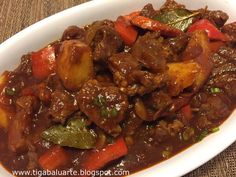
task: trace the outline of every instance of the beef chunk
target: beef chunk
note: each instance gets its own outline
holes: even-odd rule
[[[121,92],[119,90],[117,87],[104,85],[95,80],[91,80],[84,84],[84,85],[80,91],[77,96],[77,98],[79,105],[81,111],[87,115],[89,119],[102,129],[111,134],[115,136],[117,135],[121,132],[121,128],[119,124],[125,117],[125,113],[128,107],[128,103],[127,96]]]
[[[149,3],[150,4],[145,5],[142,10],[141,9],[140,15],[150,18],[153,18],[156,14],[157,16],[157,12],[153,7],[153,5]]]
[[[162,91],[158,91],[160,92],[154,92],[147,96],[148,97],[144,100],[144,104],[146,105],[148,113],[150,120],[154,120],[160,117],[163,113],[169,109],[172,104],[172,100],[170,96]]]
[[[164,10],[170,10],[182,8],[185,8],[185,6],[176,2],[177,1],[171,0],[166,0],[166,2],[162,5],[163,6],[159,9],[163,11]]]
[[[140,99],[136,99],[135,106],[135,112],[142,120],[147,121],[153,121],[160,117],[163,113],[165,111],[171,106],[172,102],[172,100],[170,96],[162,91],[157,92],[157,91],[155,92],[150,93],[152,94],[146,95],[144,96],[142,100]]]
[[[229,17],[226,13],[220,10],[217,10],[209,11],[205,9],[201,9],[199,10],[201,14],[201,16],[202,18],[207,19],[213,23],[213,24],[219,28],[223,26],[225,24]]]
[[[119,35],[114,28],[114,26],[113,22],[106,20],[102,21],[98,21],[94,23],[90,26],[86,32],[86,39],[87,43],[89,43],[93,51],[93,57],[95,61],[98,61],[105,60],[114,54],[119,52],[122,49],[123,45],[122,40]]]
[[[29,54],[25,55],[23,55],[21,59],[21,63],[15,71],[17,74],[22,74],[26,76],[31,76],[32,74],[32,68],[31,59],[31,55]]]
[[[141,65],[135,57],[134,57],[129,53],[121,53],[114,55],[108,60],[109,68],[112,71],[113,75],[114,82],[119,86],[121,91],[124,92],[129,95],[133,95],[138,94],[142,95],[146,93],[148,93],[156,89],[157,88],[161,87],[166,79],[166,75],[161,73],[153,74],[147,71],[145,71],[141,70]]]
[[[138,117],[133,109],[132,108],[128,111],[127,116],[125,120],[124,125],[124,126],[123,130],[125,135],[132,135],[134,134],[136,129],[140,127],[143,121],[143,120]]]
[[[208,82],[207,81],[207,86],[208,88],[217,87],[221,89],[226,92],[227,95],[235,100],[236,98],[236,90],[234,89],[236,84],[236,50],[232,48],[228,47],[221,47],[218,52],[214,54],[211,58],[213,62],[214,66],[212,73]]]
[[[35,110],[37,110],[38,106],[39,106],[36,97],[30,96],[24,96],[19,98],[18,98],[16,102],[17,106],[17,111],[9,126],[8,139],[8,145],[9,149],[13,152],[19,153],[24,151],[27,150],[27,136],[30,132],[31,124],[32,117]]]
[[[51,98],[51,104],[49,110],[50,114],[52,115],[54,119],[53,119],[54,121],[64,123],[68,117],[69,116],[73,113],[78,110],[78,107],[76,99],[70,94],[68,92],[64,91],[62,91],[56,90],[56,91],[52,93]]]
[[[119,53],[114,55],[110,58],[108,59],[109,69],[112,71],[115,83],[118,85],[125,87],[128,84],[132,82],[131,78],[128,76],[135,70],[136,70],[140,69],[140,65],[136,58],[134,58],[130,53],[126,53],[122,52],[124,53]]]
[[[201,115],[205,115],[205,117],[206,117],[210,120],[218,119],[228,117],[231,111],[230,107],[231,103],[227,96],[226,96],[222,94],[218,94],[216,95],[212,95],[207,98],[207,102],[202,104],[200,109],[201,111]]]
[[[167,41],[168,45],[170,46],[172,50],[175,54],[179,54],[184,51],[187,46],[188,42],[189,42],[189,38],[187,34],[186,36],[185,32],[184,34],[178,36],[174,38],[169,38]],[[172,62],[177,61],[178,57],[169,57],[167,62]]]
[[[227,35],[231,41],[231,42],[236,43],[236,22],[232,23],[226,25],[222,27],[221,31]]]
[[[86,40],[85,39],[85,30],[82,28],[80,28],[76,26],[69,26],[64,32],[61,39],[63,41],[65,40],[78,39],[82,41]]]
[[[166,60],[170,60],[170,58],[174,58],[175,57],[169,45],[165,43],[163,38],[162,37],[161,38],[159,33],[155,32],[153,33],[147,33],[143,36],[139,37],[138,39],[131,50],[131,54],[138,59],[139,62],[146,68],[153,73],[161,73],[165,71],[166,69]]]
[[[159,122],[155,128],[154,127],[154,132],[152,128],[151,131],[153,135],[153,138],[159,142],[162,142],[166,140],[170,137],[176,136],[184,127],[184,125],[180,120],[176,119],[173,122],[169,123],[163,120]]]

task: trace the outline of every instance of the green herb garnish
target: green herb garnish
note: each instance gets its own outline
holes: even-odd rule
[[[210,92],[213,93],[220,93],[221,91],[221,89],[216,87],[212,87],[214,88],[210,88]]]
[[[82,117],[78,117],[70,120],[68,122],[65,126],[61,125],[55,125],[44,131],[43,132],[41,136],[43,139],[58,145],[82,149],[89,149],[94,148],[97,140],[97,136],[94,130],[89,128],[87,125],[86,119]]]
[[[11,96],[15,95],[16,91],[15,88],[10,88],[6,87],[5,90],[6,95]]]
[[[199,12],[196,12],[194,13],[188,10],[184,9],[173,9],[175,10],[165,11],[164,11],[155,16],[154,19],[155,20],[160,21],[158,22],[164,23],[171,26],[181,30],[184,31],[193,23],[195,16],[199,15]]]
[[[109,113],[107,109],[105,108],[101,108],[100,112],[101,116],[106,118],[109,117]]]
[[[110,112],[111,117],[116,117],[118,114],[118,112],[116,108],[112,108]]]
[[[163,152],[162,150],[162,157],[165,158],[169,158],[171,154],[172,153],[168,150],[164,150]]]
[[[201,132],[197,138],[197,141],[201,141],[202,140],[209,134],[208,130],[205,130]]]
[[[220,130],[219,127],[215,127],[211,129],[211,132],[214,133]]]
[[[96,96],[98,97],[94,98],[93,103],[95,106],[101,107],[106,106],[106,99],[102,96]]]

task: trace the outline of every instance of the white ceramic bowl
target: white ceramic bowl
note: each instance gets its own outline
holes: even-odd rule
[[[82,26],[90,23],[96,20],[109,19],[114,19],[121,14],[125,14],[142,8],[146,3],[152,3],[157,9],[165,0],[111,0],[94,0],[58,13],[35,24],[18,33],[0,45],[0,72],[13,69],[20,63],[20,57],[24,54],[41,48],[50,42],[59,38],[66,27],[70,25],[77,25]],[[145,176],[146,177],[171,177],[183,175],[200,166],[221,152],[236,140],[236,110],[220,127],[220,131],[207,137],[202,141],[192,146],[186,150],[176,155],[170,159],[144,170],[131,175],[133,177]],[[207,6],[211,9],[219,9],[227,12],[230,16],[230,21],[236,20],[236,0],[176,0],[179,2],[185,4],[188,8],[193,9],[201,8]],[[4,168],[0,167],[0,176],[3,177],[12,177]]]

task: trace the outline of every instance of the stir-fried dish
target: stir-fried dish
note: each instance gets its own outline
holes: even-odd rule
[[[6,71],[1,75],[0,116],[0,161],[9,171],[16,170],[78,170],[83,169],[88,171],[97,170],[126,170],[133,173],[169,158],[191,145],[200,141],[206,136],[219,130],[219,125],[234,111],[236,98],[236,23],[225,23],[229,18],[227,14],[219,10],[212,11],[205,8],[194,10],[188,10],[184,6],[171,0],[167,0],[165,4],[157,10],[150,4],[145,5],[142,10],[119,16],[115,21],[107,20],[96,21],[84,27],[71,26],[66,29],[60,39],[37,51],[22,56],[20,65],[13,71]]]

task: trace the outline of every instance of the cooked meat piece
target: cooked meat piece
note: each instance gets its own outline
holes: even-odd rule
[[[51,98],[51,104],[49,109],[49,113],[53,116],[53,119],[54,121],[64,123],[68,117],[69,116],[74,113],[74,112],[78,110],[78,105],[76,99],[69,93],[65,91],[61,91],[57,90],[56,91],[52,93]]]
[[[20,110],[24,110],[25,113],[29,115],[33,113],[33,111],[37,110],[38,106],[39,106],[38,101],[36,98],[37,97],[31,96],[21,96],[23,97],[19,97],[16,102],[17,107],[17,111]]]
[[[227,95],[235,100],[236,98],[236,90],[234,89],[236,84],[236,50],[229,47],[221,47],[218,52],[213,55],[212,56],[211,58],[213,62],[214,66],[212,73],[208,82],[207,81],[207,86],[208,88],[212,88],[216,87],[221,89],[225,91]]]
[[[121,131],[121,128],[119,124],[125,117],[125,114],[128,107],[128,103],[127,96],[121,92],[120,92],[118,88],[113,86],[105,86],[101,83],[95,80],[91,80],[84,84],[84,85],[80,91],[77,96],[77,100],[79,104],[80,110],[87,115],[89,119],[102,129],[106,131],[108,133],[113,135],[114,136],[118,135]]]
[[[199,129],[206,129],[207,128],[212,124],[211,121],[209,121],[207,117],[203,116],[199,116],[196,121],[196,124]]]
[[[185,6],[176,2],[173,0],[166,0],[166,1],[162,6],[160,9],[161,10],[170,10],[182,8],[185,8]]]
[[[174,53],[179,54],[184,51],[189,41],[189,36],[185,34],[181,34],[183,35],[180,35],[174,38],[171,38],[167,39],[167,42],[168,44],[171,48]],[[178,57],[174,57],[172,58],[168,58],[168,61],[166,62],[174,62],[178,60]]]
[[[214,55],[213,54],[211,58],[213,62],[214,66],[214,67],[218,67],[223,64],[224,64],[229,61],[233,63],[236,63],[236,50],[232,48],[224,46],[220,48],[219,51],[217,51]]]
[[[28,162],[27,169],[30,170],[36,169],[38,166],[38,156],[36,147],[34,145],[30,144],[32,142],[29,142],[28,145],[28,154],[27,152],[28,158]]]
[[[17,69],[15,71],[16,73],[21,74],[28,76],[31,76],[32,74],[32,68],[31,59],[31,55],[29,54],[25,54],[27,55],[23,55],[21,58],[21,63]]]
[[[119,52],[122,49],[123,45],[122,40],[119,35],[114,28],[114,26],[113,22],[105,20],[106,21],[99,21],[92,24],[86,32],[86,39],[87,41],[90,45],[92,49],[93,53],[93,59],[96,61],[103,61],[105,60],[114,54]]]
[[[144,103],[146,106],[148,114],[148,119],[151,120],[155,120],[161,116],[162,116],[164,112],[169,110],[173,102],[171,98],[168,94],[163,92],[163,91],[158,91],[154,92],[153,92],[144,99]]]
[[[142,10],[141,9],[140,15],[143,16],[150,18],[153,18],[156,14],[157,16],[157,12],[153,7],[153,5],[149,3],[150,4],[145,5]]]
[[[140,127],[143,121],[143,120],[138,117],[132,109],[130,109],[127,114],[124,124],[123,129],[124,134],[127,135],[132,135],[134,134],[136,129]]]
[[[146,68],[150,71],[154,73],[162,73],[167,70],[166,69],[166,60],[170,60],[175,57],[170,47],[167,43],[165,43],[163,38],[161,37],[159,32],[155,32],[151,33],[149,32],[145,34],[145,35],[138,38],[131,50],[131,54],[138,59],[139,62]]]
[[[62,81],[61,83],[59,76],[58,78],[58,75],[54,74],[52,75],[50,75],[45,81],[46,86],[52,90],[52,91],[59,90],[64,90],[64,86],[62,85]]]
[[[31,124],[32,117],[35,110],[37,110],[38,106],[38,102],[36,98],[32,96],[24,96],[19,98],[18,98],[16,102],[17,106],[17,110],[15,115],[12,120],[9,126],[8,139],[8,145],[9,149],[13,152],[19,153],[24,151],[27,150],[27,136],[30,132]]]
[[[172,100],[170,96],[162,91],[158,91],[154,92],[150,93],[152,94],[146,95],[144,96],[142,100],[140,99],[136,99],[135,106],[135,112],[142,120],[147,121],[153,121],[157,119],[161,116],[162,116],[164,112],[169,110],[172,105]]]
[[[82,28],[80,28],[76,26],[69,26],[64,32],[61,39],[62,41],[66,40],[77,39],[83,41],[85,40],[85,30]]]
[[[229,63],[231,62],[224,64],[219,67],[213,69],[212,71],[211,78],[218,76],[216,75],[221,75],[227,72],[231,72],[233,73],[231,74],[236,73],[236,63]]]
[[[236,41],[236,22],[228,24],[226,24],[226,25],[222,27],[221,31],[226,34],[233,43],[235,43]]]
[[[136,94],[143,95],[151,92],[158,88],[160,88],[164,86],[167,80],[167,75],[165,74],[153,74],[147,71],[135,70],[130,75],[133,81],[133,84],[129,85],[126,87],[120,87],[121,91],[131,96]]]
[[[139,63],[136,58],[135,58],[129,53],[122,52],[114,55],[110,58],[108,60],[109,69],[112,71],[114,78],[115,83],[118,85],[125,87],[132,82],[131,78],[129,78],[129,74],[133,72],[133,71],[141,68]]]
[[[162,86],[165,82],[166,78],[165,74],[153,74],[149,72],[145,71],[142,71],[141,68],[140,64],[135,57],[128,53],[120,53],[112,56],[108,61],[109,67],[113,74],[113,78],[115,83],[120,87],[121,91],[129,95],[133,95],[138,94],[142,95]]]
[[[212,120],[217,119],[228,117],[231,111],[230,104],[231,106],[231,103],[229,99],[225,95],[221,94],[216,94],[218,95],[212,95],[208,97],[206,103],[203,103],[200,108],[201,115],[205,115],[208,119],[208,120]]]
[[[151,131],[155,140],[159,141],[157,142],[162,142],[169,138],[170,137],[176,136],[182,129],[184,126],[184,124],[180,121],[176,119],[171,123],[167,123],[166,121],[161,120],[154,129],[154,132],[151,128]]]
[[[228,19],[229,17],[226,13],[220,10],[214,10],[210,11],[205,9],[200,9],[199,11],[201,14],[201,18],[207,19],[213,23],[213,24],[219,28],[223,26],[224,26],[224,25]]]

